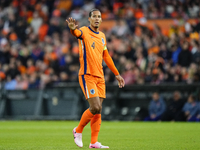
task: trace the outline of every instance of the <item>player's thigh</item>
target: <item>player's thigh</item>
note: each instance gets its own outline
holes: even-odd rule
[[[96,82],[93,76],[87,75],[83,75],[79,76],[79,83],[84,94],[86,98],[87,99],[95,97],[99,97],[98,92],[97,85],[96,87]]]

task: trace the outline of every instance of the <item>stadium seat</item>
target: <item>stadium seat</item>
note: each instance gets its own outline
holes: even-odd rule
[[[27,119],[33,117],[36,104],[37,99],[38,91],[34,91],[34,92],[30,90],[26,91],[27,90],[21,90],[9,91],[8,89],[6,96],[6,103],[5,116],[9,118],[11,117],[22,118]],[[30,93],[33,92],[32,94]]]
[[[115,94],[111,93],[112,92],[107,92],[106,97],[106,98],[103,103],[102,106],[102,120],[114,120],[116,119],[116,115],[114,114],[116,114],[118,110],[116,108],[116,99]]]
[[[46,89],[44,92],[45,98],[44,96],[43,110],[44,110],[42,115],[43,115],[48,118],[55,119],[63,119],[74,120],[78,119],[78,107],[77,107],[79,100],[79,95],[78,97],[76,93],[75,95],[75,91],[67,89],[62,89],[56,90],[50,89]]]

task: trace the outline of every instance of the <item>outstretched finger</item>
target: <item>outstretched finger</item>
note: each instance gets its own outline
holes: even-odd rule
[[[121,85],[119,81],[118,84],[119,88],[121,88]]]
[[[66,18],[66,21],[69,25],[69,22]]]
[[[124,87],[124,80],[122,80],[124,79],[120,80],[120,83],[121,87]]]
[[[123,85],[123,84],[120,80],[120,85],[122,89]]]
[[[125,82],[123,78],[122,80],[122,86],[124,87],[125,86]]]
[[[120,89],[121,88],[122,88],[120,81],[118,85]]]

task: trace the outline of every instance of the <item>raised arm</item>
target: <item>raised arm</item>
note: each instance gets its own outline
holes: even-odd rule
[[[72,17],[67,20],[66,21],[68,24],[68,26],[70,29],[71,34],[78,38],[80,38],[82,35],[83,34],[82,31],[77,29],[78,25],[75,24],[76,20],[75,22],[75,18],[74,20]]]
[[[105,62],[109,68],[115,75],[115,76],[118,81],[119,88],[121,88],[125,86],[125,82],[123,78],[122,78],[114,64],[114,63],[107,50],[104,50],[103,54],[103,58]]]

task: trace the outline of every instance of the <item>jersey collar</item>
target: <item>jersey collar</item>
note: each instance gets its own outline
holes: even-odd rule
[[[99,32],[96,32],[91,29],[89,25],[88,27],[89,29],[96,34],[99,34]]]

